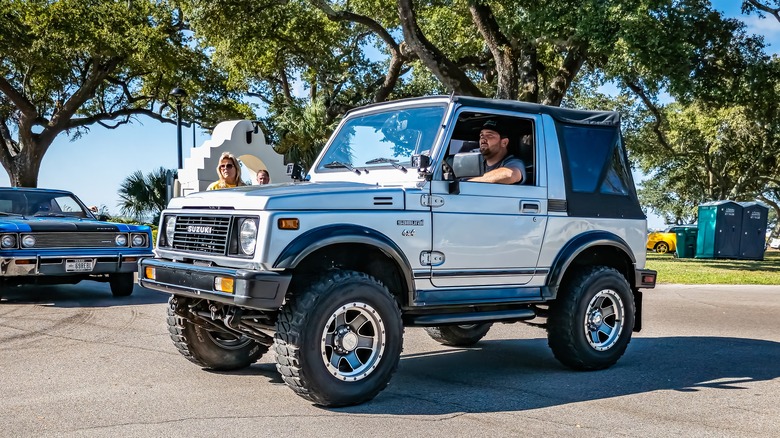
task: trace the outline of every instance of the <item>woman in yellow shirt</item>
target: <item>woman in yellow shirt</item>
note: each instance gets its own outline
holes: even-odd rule
[[[206,190],[214,190],[230,188],[247,185],[241,180],[241,170],[239,166],[237,158],[229,152],[224,152],[220,157],[219,166],[216,168],[219,180],[209,185]]]

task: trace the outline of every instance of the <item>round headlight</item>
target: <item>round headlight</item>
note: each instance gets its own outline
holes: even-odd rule
[[[123,234],[120,234],[115,237],[115,242],[117,246],[127,246],[127,236]]]
[[[242,252],[247,255],[253,254],[257,241],[257,225],[255,221],[251,219],[244,219],[240,225],[239,241]]]
[[[34,246],[36,242],[36,240],[34,236],[30,235],[24,235],[22,238],[22,246],[26,248],[29,248]]]
[[[176,216],[171,216],[166,219],[165,228],[166,246],[173,246],[173,244],[176,222]]]
[[[144,235],[140,234],[134,234],[132,237],[132,246],[137,247],[146,245],[145,244],[145,239]]]
[[[12,248],[16,246],[16,237],[13,235],[3,235],[0,244],[3,248]]]

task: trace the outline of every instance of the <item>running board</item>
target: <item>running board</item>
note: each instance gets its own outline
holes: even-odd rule
[[[529,320],[536,317],[536,313],[533,309],[527,308],[521,309],[494,311],[441,314],[405,315],[406,324],[418,326],[436,326],[445,325],[468,324],[487,322],[501,322],[525,320]]]

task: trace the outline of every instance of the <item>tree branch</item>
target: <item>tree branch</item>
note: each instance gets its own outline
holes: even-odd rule
[[[569,46],[565,57],[558,71],[551,82],[544,100],[542,103],[548,105],[559,106],[566,92],[587,58],[587,47],[578,45]]]
[[[444,86],[455,93],[483,97],[485,96],[466,74],[425,37],[418,25],[412,4],[412,0],[398,0],[398,12],[405,39],[410,49],[415,52],[424,65],[441,81]]]
[[[641,87],[637,84],[629,81],[625,81],[626,85],[630,89],[640,98],[647,109],[652,113],[655,120],[652,129],[663,148],[673,155],[678,155],[674,149],[669,143],[662,129],[663,120],[663,116],[658,108]]]
[[[20,109],[25,118],[29,120],[34,120],[38,118],[38,112],[34,105],[21,93],[14,88],[4,77],[0,77],[0,92],[7,96],[13,105]]]
[[[113,120],[123,117],[129,118],[132,116],[143,115],[164,123],[176,123],[175,120],[164,117],[160,114],[151,110],[140,108],[132,109],[127,108],[113,112],[96,114],[88,117],[70,119],[66,129],[75,129],[97,123],[109,128],[112,127],[101,122]],[[118,124],[111,129],[115,128],[124,123]]]
[[[519,58],[517,51],[511,44],[507,37],[502,33],[490,7],[478,1],[473,1],[469,6],[473,21],[491,53],[496,65],[498,80],[495,98],[516,100],[518,93],[518,73],[517,64],[515,60]]]
[[[757,9],[757,10],[765,12],[773,16],[780,22],[780,8],[770,8],[769,6],[759,2],[755,0],[745,0],[745,3],[750,5]]]

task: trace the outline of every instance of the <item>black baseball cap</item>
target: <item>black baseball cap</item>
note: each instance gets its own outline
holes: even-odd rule
[[[507,138],[509,133],[505,126],[495,119],[488,120],[482,125],[481,130],[485,130],[485,129],[494,131],[498,133],[501,138]]]

